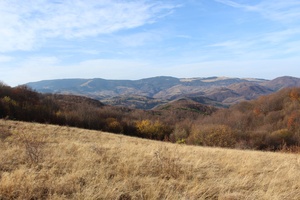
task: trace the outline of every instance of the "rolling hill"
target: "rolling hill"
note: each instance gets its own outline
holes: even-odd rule
[[[39,92],[46,93],[71,94],[86,96],[99,100],[111,105],[117,105],[128,106],[132,108],[150,109],[169,101],[186,97],[197,99],[208,99],[204,103],[222,106],[228,106],[244,100],[251,100],[263,95],[269,94],[277,91],[283,88],[290,87],[300,87],[300,79],[293,77],[279,77],[273,80],[255,79],[247,79],[220,77],[198,78],[179,78],[162,76],[138,80],[107,80],[98,78],[92,79],[72,79],[50,80],[27,83],[26,85]]]
[[[21,86],[12,88],[3,84],[0,88],[0,118],[33,122],[54,124],[98,130],[163,141],[179,142],[190,144],[205,146],[213,146],[274,151],[279,151],[286,148],[293,149],[298,147],[300,139],[300,122],[299,118],[300,102],[300,87],[296,88],[286,88],[274,93],[258,97],[256,100],[244,101],[236,104],[227,109],[206,105],[204,103],[209,104],[216,103],[205,97],[187,97],[177,98],[166,103],[156,106],[150,110],[134,109],[122,106],[113,106],[104,104],[97,100],[82,96],[55,94],[41,94],[34,91],[27,87]],[[130,100],[134,103],[139,103],[144,106],[145,98],[141,99],[138,97]],[[229,89],[223,88],[225,98]],[[232,85],[239,89],[244,87],[243,86]],[[260,87],[254,87],[255,90],[260,91]],[[150,102],[155,99],[148,98]]]

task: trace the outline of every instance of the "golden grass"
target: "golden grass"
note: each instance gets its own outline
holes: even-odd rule
[[[224,200],[245,199],[300,199],[300,154],[290,154],[250,151],[244,151],[215,148],[205,148],[152,141],[95,131],[49,125],[8,121],[0,120],[0,131],[6,132],[0,139],[0,199],[115,199],[127,200],[132,199],[220,199]],[[13,133],[11,137],[7,132]]]

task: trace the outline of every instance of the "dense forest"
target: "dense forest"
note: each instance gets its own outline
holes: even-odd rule
[[[292,150],[298,148],[300,141],[300,88],[287,88],[273,94],[260,97],[256,100],[242,102],[227,109],[217,109],[209,106],[195,107],[179,107],[183,105],[178,105],[171,109],[145,110],[131,109],[124,107],[111,106],[105,105],[98,101],[85,97],[69,95],[47,94],[41,94],[36,92],[25,86],[11,87],[1,83],[0,88],[0,117],[5,119],[54,124],[106,131],[114,133],[146,138],[194,145],[226,147],[231,148],[247,149],[268,150],[275,151],[283,149],[288,149]]]

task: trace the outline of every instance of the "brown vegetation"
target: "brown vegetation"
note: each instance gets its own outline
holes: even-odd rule
[[[234,150],[191,146],[152,141],[100,132],[60,126],[48,125],[0,120],[0,132],[4,131],[7,134],[1,135],[0,146],[0,199],[134,199],[254,199],[297,199],[300,195],[300,160],[299,155],[278,153]],[[37,157],[31,158],[31,147],[37,153]]]
[[[110,132],[151,139],[170,141],[176,143],[183,143],[195,145],[226,147],[232,148],[264,150],[279,151],[283,149],[297,150],[300,143],[300,88],[288,88],[267,96],[263,96],[254,101],[245,101],[235,105],[227,109],[216,109],[212,107],[202,105],[190,99],[181,99],[149,111],[110,106],[105,105],[98,101],[84,97],[69,95],[43,95],[35,92],[25,86],[21,86],[13,88],[2,84],[0,87],[0,118],[63,125]]]

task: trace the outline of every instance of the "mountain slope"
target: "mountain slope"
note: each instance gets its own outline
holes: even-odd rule
[[[103,96],[107,96],[112,97],[122,95],[136,95],[168,99],[172,98],[172,96],[177,95],[187,94],[200,92],[208,88],[219,87],[225,87],[234,83],[249,82],[256,82],[259,80],[249,81],[244,79],[230,78],[205,78],[183,79],[161,76],[163,77],[157,77],[138,80],[134,81],[128,80],[119,80],[91,79],[71,79],[51,80],[28,83],[26,85],[40,92],[65,93],[73,92],[77,94],[92,95],[99,96],[99,100]]]
[[[228,106],[244,100],[249,100],[257,98],[259,96],[269,94],[286,87],[300,87],[300,79],[293,77],[280,77],[270,81],[261,79],[246,79],[222,77],[194,78],[179,78],[164,76],[156,77],[138,80],[107,80],[98,78],[92,79],[73,79],[51,80],[28,83],[27,85],[35,90],[45,93],[75,94],[78,95],[87,96],[98,100],[102,100],[113,105],[117,105],[116,102],[125,102],[120,105],[131,103],[131,107],[145,109],[150,109],[161,103],[172,100],[185,97],[202,98],[206,98],[216,102],[221,105]],[[144,98],[147,105],[142,105],[141,101],[132,101],[124,100],[125,97],[130,100],[130,96],[135,97]],[[154,98],[153,103],[147,103],[150,100],[146,98]]]
[[[277,91],[284,88],[289,87],[300,87],[300,79],[298,78],[287,76],[282,76],[284,77],[279,77],[267,82],[260,84],[267,87],[273,90]]]

